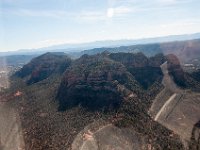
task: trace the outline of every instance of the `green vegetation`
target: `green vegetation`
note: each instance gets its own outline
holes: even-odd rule
[[[130,90],[136,90],[140,88],[137,83],[132,76],[121,63],[116,62],[102,55],[89,56],[85,55],[73,63],[70,68],[64,73],[62,82],[59,89],[57,97],[58,97],[60,104],[60,110],[65,110],[66,108],[70,108],[76,106],[81,105],[92,110],[102,109],[117,108],[120,104],[122,100],[124,95],[120,92],[119,85],[123,85]]]
[[[41,56],[33,60],[15,75],[17,75],[23,78],[13,77],[10,91],[5,91],[9,93],[18,90],[22,91],[23,94],[21,98],[13,98],[12,105],[18,109],[21,118],[22,126],[24,130],[24,136],[27,149],[69,149],[75,137],[84,127],[93,122],[100,119],[112,123],[119,127],[127,127],[137,132],[144,138],[146,143],[151,145],[155,149],[175,150],[184,149],[179,137],[158,123],[152,120],[148,113],[154,98],[163,88],[161,81],[163,76],[160,69],[160,65],[166,60],[162,53],[150,58],[140,53],[136,54],[128,53],[119,53],[111,54],[106,52],[92,56],[84,55],[76,60],[72,61],[63,56],[49,56],[49,54]],[[42,68],[40,73],[38,74],[39,80],[34,84],[27,85],[22,81],[32,75],[31,69]],[[52,66],[46,64],[57,64]],[[173,63],[170,67],[173,69]],[[69,64],[61,66],[61,64]]]
[[[27,85],[28,84],[32,84],[40,81],[47,78],[51,75],[57,73],[62,74],[71,63],[71,59],[62,53],[47,53],[35,58],[29,63],[24,66],[20,71],[16,72],[16,74],[15,75],[22,78],[26,78]]]

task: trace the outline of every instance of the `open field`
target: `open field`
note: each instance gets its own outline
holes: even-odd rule
[[[195,123],[196,124],[200,119],[200,94],[187,90],[183,90],[177,87],[169,75],[167,69],[167,63],[164,63],[161,67],[164,74],[163,83],[165,87],[157,96],[154,101],[149,111],[149,113],[155,121],[157,121],[180,136],[184,141],[188,141],[191,139],[192,131]]]
[[[99,121],[93,122],[95,123],[90,124],[83,129],[77,136],[74,141],[72,145],[72,150],[97,150],[101,149],[108,150],[112,149],[125,150],[123,149],[130,150],[142,150],[147,149],[147,145],[145,142],[144,138],[139,135],[139,134],[132,130],[127,128],[119,128],[109,123]]]

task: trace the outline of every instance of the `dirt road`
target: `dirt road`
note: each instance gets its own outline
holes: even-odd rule
[[[157,96],[154,101],[149,111],[149,113],[154,120],[160,123],[164,126],[173,131],[177,134],[185,141],[189,141],[191,137],[192,130],[194,126],[194,124],[198,122],[200,119],[200,93],[196,93],[189,90],[183,90],[178,87],[177,86],[172,79],[168,73],[167,66],[167,62],[166,62],[161,66],[164,76],[162,83],[165,87]]]
[[[161,114],[164,110],[165,108],[166,110],[166,107],[171,103],[169,102],[173,101],[177,94],[175,92],[165,103],[159,111],[155,117],[154,120],[157,121]]]

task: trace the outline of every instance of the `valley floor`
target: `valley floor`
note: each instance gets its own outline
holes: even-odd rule
[[[195,124],[200,120],[200,94],[187,90],[183,90],[179,88],[178,88],[169,75],[167,69],[167,63],[164,63],[161,67],[164,74],[163,83],[165,87],[157,96],[154,101],[149,111],[150,115],[154,118],[155,121],[157,121],[180,136],[183,140],[184,141],[190,141],[192,134],[193,129]]]

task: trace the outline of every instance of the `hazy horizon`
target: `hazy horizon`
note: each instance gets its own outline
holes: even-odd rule
[[[162,36],[148,37],[139,38],[133,39],[112,39],[102,40],[90,41],[80,42],[68,43],[52,44],[45,46],[38,47],[32,48],[24,48],[11,50],[3,51],[5,50],[0,51],[0,53],[18,52],[23,51],[31,52],[31,50],[39,50],[48,52],[48,48],[51,52],[54,48],[51,47],[58,47],[62,45],[69,45],[69,48],[57,48],[61,50],[64,49],[66,50],[75,49],[75,45],[76,46],[77,46],[76,48],[81,48],[80,45],[88,44],[89,45],[94,43],[103,42],[127,41],[140,41],[154,39],[158,38],[158,39],[176,36],[184,36],[189,35],[187,36],[198,34],[200,34],[198,31],[198,33],[194,32],[196,33],[181,34],[177,35],[178,34]],[[131,45],[146,44],[150,44],[153,42],[142,43],[144,42],[138,42],[140,43],[127,44],[114,45],[110,44],[109,46],[93,46],[93,48],[107,47],[111,47],[126,46]],[[166,42],[181,41],[186,41],[184,40],[166,40]],[[189,38],[189,40],[193,40],[197,38]],[[81,51],[83,50],[77,49],[77,51]],[[187,37],[186,40],[188,40]],[[47,50],[44,49],[47,48]],[[88,48],[91,49],[93,49],[92,48]],[[158,43],[160,43],[159,41]],[[71,46],[73,47],[70,47]]]
[[[143,0],[112,0],[94,1],[90,0],[86,2],[82,0],[71,0],[67,1],[61,0],[57,1],[51,0],[49,1],[33,0],[28,1],[24,0],[2,0],[0,3],[0,41],[2,42],[0,45],[0,52],[5,51],[10,51],[22,49],[32,49],[68,43],[68,44],[92,42],[97,41],[132,39],[137,39],[159,37],[173,35],[179,35],[197,33],[199,32],[200,21],[196,18],[200,18],[200,11],[199,9],[200,5],[197,0],[155,0],[151,1]]]

